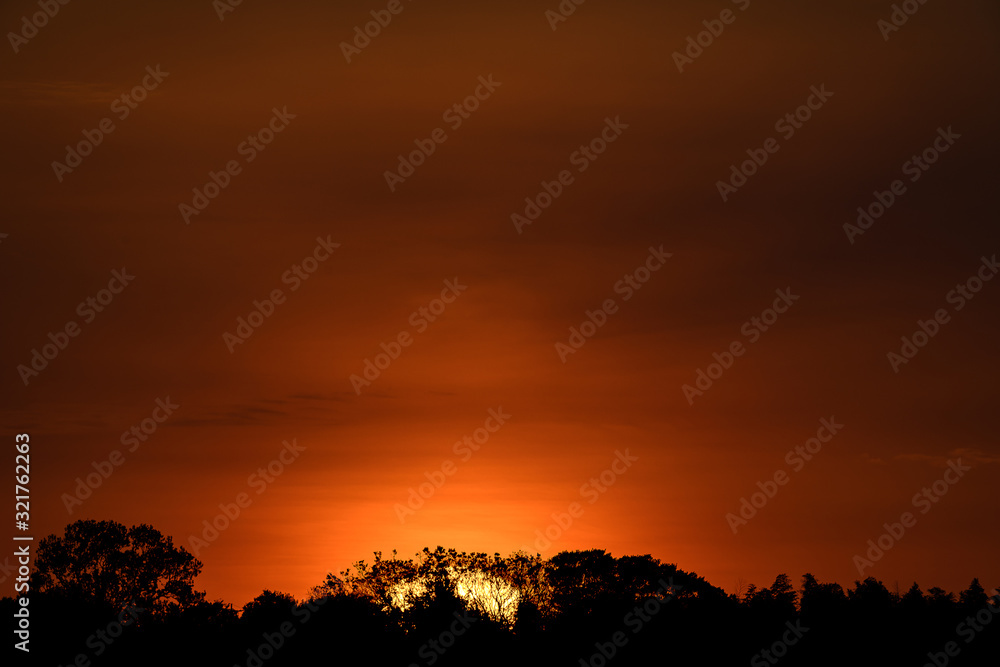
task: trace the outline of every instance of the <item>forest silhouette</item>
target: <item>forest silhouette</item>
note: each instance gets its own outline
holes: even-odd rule
[[[195,586],[202,562],[149,525],[126,527],[115,522],[87,520],[68,525],[63,536],[50,535],[39,543],[30,594],[31,627],[30,664],[50,666],[170,665],[268,667],[290,665],[580,665],[597,667],[624,665],[1000,665],[1000,595],[990,596],[976,579],[958,595],[934,587],[924,592],[916,583],[902,594],[870,576],[846,591],[838,583],[823,583],[807,572],[797,588],[786,574],[778,575],[770,586],[727,593],[696,574],[646,555],[614,557],[600,549],[561,552],[548,559],[518,551],[508,556],[426,548],[412,559],[375,552],[372,562],[360,561],[338,575],[330,573],[301,601],[286,593],[265,590],[239,610],[222,601],[210,601]],[[20,609],[17,599],[2,598],[3,614],[8,620]]]

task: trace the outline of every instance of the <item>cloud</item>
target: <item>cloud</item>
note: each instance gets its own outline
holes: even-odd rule
[[[1000,463],[1000,455],[991,454],[977,448],[956,448],[951,450],[945,455],[932,455],[920,453],[911,453],[895,455],[892,460],[926,463],[934,467],[946,468],[950,459],[961,458],[979,464],[993,464]],[[878,460],[870,460],[870,462],[881,462]]]
[[[246,425],[259,425],[267,423],[282,423],[290,418],[299,421],[306,419],[323,421],[329,423],[332,418],[328,407],[323,405],[331,402],[340,404],[350,400],[347,392],[321,394],[313,393],[293,394],[283,398],[264,398],[243,403],[206,409],[197,415],[174,421],[177,426],[192,426],[215,425],[229,426]]]
[[[109,84],[100,84],[84,82],[62,81],[0,81],[0,104],[22,107],[29,106],[53,106],[64,107],[68,105],[96,105],[107,106],[117,93],[117,88]]]

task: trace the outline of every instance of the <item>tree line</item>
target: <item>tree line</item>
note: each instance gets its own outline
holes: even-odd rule
[[[330,573],[303,599],[266,589],[239,610],[220,600],[211,601],[194,586],[202,562],[149,525],[127,527],[112,521],[84,520],[68,525],[63,536],[52,535],[40,541],[31,582],[32,646],[30,664],[83,667],[94,665],[196,665],[257,667],[291,665],[559,665],[593,667],[654,664],[769,665],[1000,665],[1000,595],[988,593],[976,578],[957,595],[934,586],[925,592],[915,583],[903,593],[870,576],[847,589],[806,573],[797,587],[787,575],[779,574],[770,586],[727,593],[696,574],[646,555],[614,557],[602,550],[564,551],[548,559],[519,551],[509,555],[461,552],[437,546],[407,558],[379,553],[337,574]],[[3,598],[0,603],[8,620],[18,608],[16,599]]]

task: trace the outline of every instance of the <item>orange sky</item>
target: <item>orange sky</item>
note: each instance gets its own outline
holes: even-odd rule
[[[6,432],[33,436],[33,532],[44,536],[81,517],[151,524],[181,544],[245,491],[253,501],[199,556],[206,566],[197,583],[213,597],[241,605],[266,587],[303,596],[326,575],[380,550],[410,555],[425,546],[505,553],[527,546],[575,501],[584,511],[543,553],[598,547],[616,554],[651,553],[733,591],[739,580],[768,585],[779,571],[849,584],[859,576],[852,559],[907,510],[919,520],[868,572],[886,582],[963,589],[975,575],[988,587],[1000,584],[997,563],[995,335],[1000,282],[988,283],[959,310],[947,294],[1000,250],[995,225],[998,8],[985,0],[926,4],[886,41],[877,27],[892,3],[718,3],[587,2],[553,31],[544,15],[556,2],[410,3],[348,64],[339,45],[386,3],[243,3],[220,22],[209,0],[150,6],[127,2],[66,4],[25,44],[0,56],[4,201],[0,270],[6,283],[2,420]],[[886,357],[941,307],[951,318],[910,362],[894,372]],[[735,536],[725,517],[781,469],[789,481]],[[728,7],[736,18],[681,74],[671,55]],[[771,136],[781,147],[724,203],[716,184]],[[899,178],[907,190],[853,245],[842,228]],[[117,448],[125,462],[70,515],[61,498]],[[276,288],[286,300],[231,354],[222,337]],[[911,500],[959,457],[973,468],[924,516]],[[736,340],[746,350],[692,406],[681,390]],[[390,191],[384,175],[438,127],[448,136],[413,174]],[[617,308],[593,337],[563,363],[555,347],[609,298]],[[349,379],[403,331],[413,342],[359,395]],[[58,178],[52,165],[107,117],[116,126],[73,171]],[[26,386],[18,369],[72,320],[81,330]],[[798,472],[784,458],[832,416],[845,427]],[[574,179],[521,234],[510,219],[566,169]],[[449,459],[456,467],[423,506],[401,523],[394,507]],[[203,211],[186,221],[179,208],[233,159],[240,170]],[[949,127],[960,137],[913,183],[902,166]],[[511,416],[467,461],[452,447],[500,407]],[[179,406],[132,452],[119,439],[167,397]],[[261,494],[248,479],[293,440],[305,449]],[[833,93],[787,140],[774,123],[806,102],[814,85]],[[122,266],[135,277],[89,322],[78,304],[99,293]],[[274,108],[295,116],[249,163],[240,145],[272,120]],[[742,328],[787,289],[800,298],[757,338]],[[443,114],[492,76],[497,88],[454,130]],[[671,255],[627,301],[617,285],[660,247]],[[412,316],[455,280],[467,286],[424,331]],[[294,289],[285,272],[314,253],[318,237],[340,246]],[[114,100],[143,82],[148,67],[168,73],[125,118]],[[636,459],[603,494],[580,489],[626,450]],[[580,172],[580,147],[600,136],[608,117],[628,126]],[[13,32],[38,6],[19,0],[0,9],[0,27]]]

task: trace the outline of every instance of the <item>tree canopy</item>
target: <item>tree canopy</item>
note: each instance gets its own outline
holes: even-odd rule
[[[146,524],[128,527],[113,521],[79,520],[67,526],[63,536],[50,535],[40,541],[36,557],[36,571],[33,577],[34,588],[40,592],[75,600],[89,600],[117,611],[133,606],[155,615],[174,609],[183,610],[204,600],[204,594],[194,589],[194,581],[203,564],[182,547],[174,546],[173,540]]]

